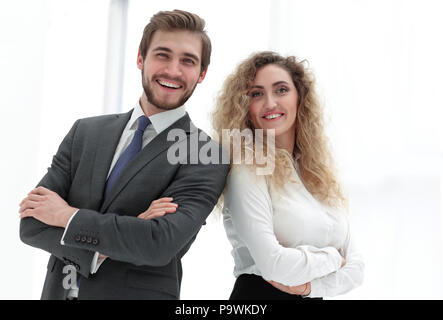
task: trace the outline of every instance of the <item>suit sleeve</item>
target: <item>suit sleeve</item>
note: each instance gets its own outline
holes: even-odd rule
[[[29,245],[46,251],[54,255],[61,260],[68,264],[74,265],[79,273],[88,278],[92,259],[95,253],[88,250],[70,247],[61,245],[60,241],[64,232],[63,228],[51,226],[43,223],[32,217],[28,217],[20,220],[20,239],[25,243]],[[79,119],[73,126],[62,142],[46,174],[37,186],[43,186],[55,192],[61,197],[66,199],[71,183],[72,172],[71,157],[71,150],[72,144],[79,121]]]
[[[72,220],[64,238],[65,244],[74,248],[97,251],[115,260],[126,262],[136,265],[163,266],[167,264],[176,256],[182,256],[188,249],[207,217],[213,209],[224,188],[226,177],[229,170],[229,165],[221,164],[182,164],[178,170],[174,180],[165,190],[161,197],[172,197],[178,205],[177,212],[153,219],[146,220],[131,216],[123,216],[113,213],[101,214],[91,210],[81,209]],[[94,241],[90,242],[80,240],[85,233],[90,234],[95,234]]]

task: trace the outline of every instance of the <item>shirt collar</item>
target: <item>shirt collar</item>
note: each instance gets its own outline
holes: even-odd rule
[[[161,133],[163,131],[175,122],[186,114],[185,105],[171,110],[161,112],[151,116],[149,118],[153,127],[157,134]],[[136,129],[137,123],[137,119],[141,116],[145,115],[139,101],[138,101],[132,113],[131,117],[129,121],[130,125],[130,129]]]

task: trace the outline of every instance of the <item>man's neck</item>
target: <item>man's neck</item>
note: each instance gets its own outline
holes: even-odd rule
[[[161,112],[164,111],[151,104],[147,99],[146,95],[144,93],[140,98],[140,105],[145,115],[148,117]]]
[[[144,92],[143,94],[140,98],[140,105],[144,113],[147,117],[163,112],[171,110],[174,110],[172,109],[168,109],[170,110],[164,109],[158,108],[158,107],[149,102]]]

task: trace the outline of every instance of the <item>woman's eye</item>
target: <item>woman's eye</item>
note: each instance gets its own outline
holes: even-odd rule
[[[250,95],[251,98],[253,98],[261,96],[263,94],[260,92],[252,92]]]
[[[279,87],[281,88],[277,89],[277,93],[281,94],[284,93],[288,92],[289,91],[288,88],[284,87]]]

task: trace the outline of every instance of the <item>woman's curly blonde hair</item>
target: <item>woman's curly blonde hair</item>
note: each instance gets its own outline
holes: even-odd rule
[[[334,163],[328,144],[328,140],[324,132],[323,111],[318,101],[317,95],[314,89],[314,78],[304,65],[307,61],[299,61],[293,56],[283,57],[274,52],[266,51],[253,54],[237,66],[236,70],[225,80],[223,87],[217,98],[215,109],[212,114],[212,125],[218,137],[222,137],[222,129],[250,129],[254,132],[249,116],[250,97],[249,93],[258,70],[269,64],[275,64],[289,72],[296,88],[299,98],[296,119],[296,143],[294,155],[289,155],[287,151],[277,148],[275,154],[275,169],[272,175],[266,177],[273,187],[282,187],[289,178],[294,166],[306,188],[316,199],[325,204],[335,207],[346,207],[346,200],[342,193],[340,185],[336,178]]]

